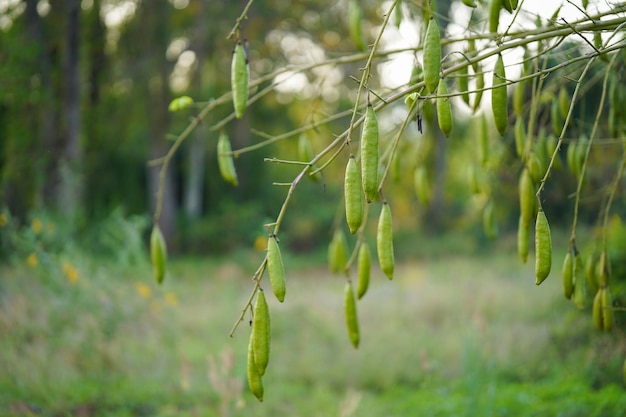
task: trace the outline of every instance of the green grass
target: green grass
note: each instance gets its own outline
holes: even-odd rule
[[[601,335],[593,330],[588,311],[580,312],[561,296],[558,265],[543,286],[535,287],[532,264],[521,265],[511,251],[436,258],[413,256],[407,250],[392,282],[374,267],[370,290],[358,304],[361,327],[361,347],[354,351],[345,331],[342,300],[344,279],[311,262],[324,257],[319,254],[297,257],[285,254],[288,288],[284,305],[267,292],[272,319],[272,353],[265,379],[265,401],[260,405],[249,392],[245,380],[245,360],[249,331],[248,314],[231,339],[228,335],[252,289],[250,276],[262,254],[241,252],[228,259],[183,259],[172,262],[164,286],[156,287],[146,265],[122,268],[87,261],[79,270],[80,278],[74,285],[62,274],[48,272],[44,266],[3,267],[0,271],[0,410],[2,416],[374,416],[626,416],[626,396],[620,376],[626,348],[622,318],[614,335]]]

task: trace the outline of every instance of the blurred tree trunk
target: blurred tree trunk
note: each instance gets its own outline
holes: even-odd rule
[[[190,143],[188,147],[188,163],[189,169],[187,177],[185,194],[184,207],[186,216],[191,220],[199,218],[202,211],[202,207],[204,184],[204,178],[206,159],[207,154],[206,149],[206,143],[208,132],[203,123],[195,131],[189,139]],[[198,8],[196,12],[196,20],[192,42],[192,48],[196,55],[196,66],[192,84],[193,90],[198,94],[203,91],[203,78],[204,62],[206,58],[207,52],[208,37],[206,9],[206,0],[198,0]]]
[[[78,209],[81,205],[82,181],[82,149],[80,141],[81,118],[80,97],[80,76],[79,59],[80,39],[79,35],[80,29],[80,0],[64,0],[62,4],[65,25],[63,67],[63,100],[61,140],[61,157],[58,165],[60,182],[56,200],[57,208],[63,213],[72,217],[76,215]]]
[[[42,161],[34,177],[35,185],[33,208],[41,208],[46,201],[53,201],[53,197],[56,193],[56,186],[58,182],[58,174],[56,164],[58,156],[58,150],[56,145],[58,126],[58,110],[55,105],[55,89],[54,84],[52,54],[56,53],[56,47],[54,37],[44,33],[42,18],[37,11],[37,0],[26,0],[25,15],[29,41],[34,52],[34,57],[40,82],[39,90],[40,98],[34,118],[37,126],[36,139],[46,151],[42,156]]]

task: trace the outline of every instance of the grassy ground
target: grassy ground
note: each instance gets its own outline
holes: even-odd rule
[[[557,267],[542,287],[535,287],[532,265],[521,265],[509,250],[489,255],[432,257],[402,262],[392,282],[375,268],[370,289],[358,306],[361,325],[361,347],[356,351],[351,347],[345,329],[342,304],[343,278],[332,276],[309,259],[287,256],[288,290],[284,305],[267,295],[272,315],[272,354],[265,380],[265,403],[259,404],[248,391],[245,379],[245,352],[249,336],[248,316],[230,339],[228,335],[251,291],[249,276],[261,254],[242,253],[224,261],[183,259],[172,263],[164,286],[154,286],[149,270],[145,267],[119,268],[86,262],[73,276],[47,273],[45,265],[3,268],[0,277],[0,416],[406,416],[626,416],[626,395],[621,380],[621,368],[626,351],[622,320],[615,335],[601,335],[593,331],[588,311],[580,312],[561,296]]]

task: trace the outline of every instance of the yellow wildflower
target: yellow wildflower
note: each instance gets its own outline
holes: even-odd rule
[[[34,233],[36,234],[40,234],[42,230],[42,222],[38,218],[34,218],[31,224],[31,227]]]
[[[36,254],[34,253],[30,253],[32,254],[29,254],[26,260],[26,261],[29,266],[33,268],[37,267],[38,263],[38,258]]]
[[[255,239],[254,244],[254,249],[260,252],[267,250],[268,238],[267,236],[260,235]]]
[[[177,295],[171,292],[167,292],[165,295],[165,304],[171,307],[173,307],[177,305],[178,304],[178,300]]]
[[[70,262],[66,261],[64,261],[62,265],[62,268],[63,272],[67,279],[71,284],[75,284],[79,279],[79,272]]]
[[[140,297],[147,299],[151,297],[151,288],[146,284],[142,282],[136,282],[135,284],[135,288]]]
[[[3,227],[7,225],[8,221],[7,217],[5,213],[0,213],[0,227]]]

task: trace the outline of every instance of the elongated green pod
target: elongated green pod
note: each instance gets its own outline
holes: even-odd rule
[[[613,301],[610,286],[607,285],[603,290],[601,303],[602,311],[603,327],[604,331],[609,332],[612,330],[614,322],[613,307]]]
[[[548,276],[551,270],[552,256],[552,246],[550,228],[547,218],[543,210],[539,208],[535,228],[535,251],[536,261],[535,263],[536,285],[540,285]]]
[[[275,236],[269,236],[268,241],[267,266],[271,284],[274,293],[277,299],[283,303],[286,292],[286,287],[284,266],[280,249],[277,240]]]
[[[596,265],[597,257],[592,251],[587,257],[585,263],[585,278],[588,288],[593,295],[598,291],[598,283],[596,275]]]
[[[530,242],[529,244],[530,236],[530,224],[524,224],[521,216],[520,216],[518,224],[517,243],[518,253],[523,263],[526,263],[528,257]]]
[[[449,97],[438,97],[436,100],[436,105],[438,121],[441,130],[447,138],[449,137],[452,127],[453,121],[452,123],[451,105]],[[447,85],[444,79],[445,78],[441,78],[438,85],[437,90],[437,94],[441,96],[443,95],[447,95],[448,93]]]
[[[499,24],[500,14],[500,10],[502,6],[502,0],[491,0],[489,14],[489,31],[492,33],[497,33]]]
[[[563,128],[563,119],[560,112],[559,103],[557,100],[553,100],[551,106],[551,121],[553,133],[556,137],[560,136]]]
[[[482,90],[485,86],[484,74],[480,68],[475,72],[476,80],[476,92],[474,96],[473,112],[476,112],[480,106],[483,94]]]
[[[570,103],[570,97],[565,87],[562,86],[559,90],[558,99],[559,107],[559,111],[562,118],[565,119],[569,111]]]
[[[357,272],[358,276],[357,289],[357,296],[359,300],[364,296],[367,291],[369,284],[371,272],[371,252],[369,246],[367,242],[363,241],[360,246],[358,255],[357,264]]]
[[[586,307],[587,290],[584,267],[580,254],[574,258],[575,259],[573,263],[574,287],[574,292],[573,297],[574,303],[578,309],[582,310]]]
[[[528,155],[527,164],[528,171],[532,179],[533,183],[538,184],[542,178],[545,172],[544,167],[539,156],[537,154],[535,150]]]
[[[530,225],[532,222],[534,217],[535,197],[535,188],[530,173],[525,167],[520,177],[519,186],[520,212],[521,218],[524,225]]]
[[[243,44],[239,40],[235,46],[231,68],[231,87],[233,98],[233,102],[236,118],[241,119],[246,109],[248,100],[249,70],[248,59]]]
[[[514,131],[515,142],[516,150],[517,155],[521,158],[524,155],[526,139],[526,135],[524,123],[523,119],[520,117],[518,117],[515,124]]]
[[[378,170],[379,152],[378,145],[379,141],[378,120],[371,104],[368,104],[362,130],[361,141],[361,176],[364,194],[368,203],[375,200],[378,187]]]
[[[596,293],[593,303],[592,308],[592,316],[593,322],[595,326],[599,331],[603,331],[604,329],[603,311],[602,307],[603,297],[604,288],[600,288]]]
[[[363,17],[363,13],[358,1],[356,0],[350,0],[348,12],[348,16],[349,28],[350,36],[353,42],[360,51],[364,51],[367,49],[364,35],[362,27]]]
[[[470,103],[469,92],[468,69],[468,66],[463,66],[460,70],[457,78],[458,86],[458,90],[461,94],[462,99],[469,107]]]
[[[565,298],[571,299],[572,295],[574,291],[574,266],[573,259],[571,251],[568,251],[564,259],[562,273],[562,278],[563,290]]]
[[[165,240],[159,226],[155,223],[152,230],[150,240],[150,247],[151,261],[153,269],[153,273],[156,281],[159,285],[163,282],[166,270],[167,252]]]
[[[238,179],[232,154],[232,150],[230,141],[227,135],[223,132],[221,132],[218,139],[217,150],[218,167],[221,175],[224,180],[234,186],[238,186]]]
[[[248,384],[251,391],[260,402],[263,402],[264,391],[261,374],[259,373],[258,368],[255,362],[254,352],[253,333],[251,335],[248,347],[247,362],[247,374]]]
[[[329,268],[332,273],[339,273],[343,271],[346,265],[347,259],[347,244],[344,232],[339,227],[334,233],[328,248],[328,258]]]
[[[252,332],[252,337],[254,353],[254,360],[258,371],[260,375],[264,375],[269,362],[270,352],[270,340],[271,336],[270,325],[270,317],[268,307],[263,290],[259,290],[257,294],[257,298],[254,309],[254,314]]]
[[[507,91],[505,70],[502,55],[499,54],[495,65],[492,85],[493,87],[491,94],[492,94],[492,110],[495,124],[500,135],[504,136],[508,122]]]
[[[518,81],[515,85],[513,91],[513,107],[514,113],[518,116],[522,116],[523,112],[526,105],[525,90],[525,81]]]
[[[393,236],[391,210],[389,205],[386,201],[383,202],[379,219],[377,231],[377,249],[379,264],[381,269],[390,280],[393,278],[394,268]]]
[[[355,349],[358,348],[360,340],[360,335],[357,311],[356,302],[352,285],[350,281],[348,281],[345,286],[344,291],[344,308],[348,334],[350,340]]]
[[[423,51],[423,65],[425,84],[429,92],[434,93],[439,83],[440,75],[439,77],[440,69],[441,53],[440,30],[437,21],[431,16],[427,27]]]
[[[352,234],[356,233],[363,221],[363,207],[361,181],[359,169],[354,155],[351,155],[348,160],[345,173],[344,192],[346,218],[349,229]]]
[[[419,165],[414,172],[414,187],[417,197],[421,204],[427,207],[430,203],[432,194],[432,186],[430,181],[428,172],[427,168],[423,165]]]

